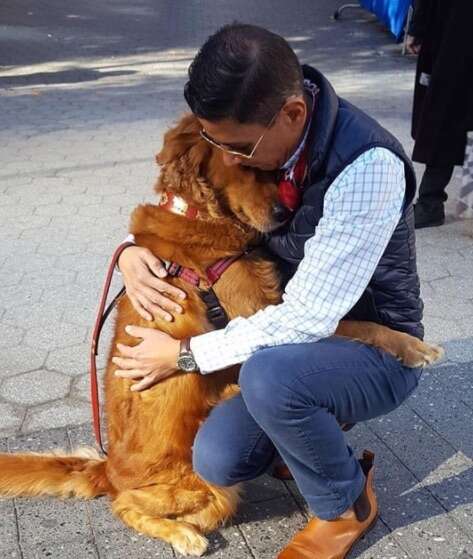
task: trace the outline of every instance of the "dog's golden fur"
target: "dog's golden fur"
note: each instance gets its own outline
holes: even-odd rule
[[[137,341],[125,333],[125,324],[155,327],[180,339],[210,330],[205,307],[196,290],[180,279],[167,279],[188,293],[183,312],[170,323],[160,320],[149,323],[140,318],[126,296],[119,303],[113,342],[109,355],[106,377],[106,410],[108,421],[109,456],[104,460],[95,451],[82,449],[70,455],[50,454],[0,455],[0,494],[7,496],[46,496],[91,498],[106,494],[111,498],[113,512],[127,524],[146,535],[163,539],[181,553],[201,555],[208,545],[204,534],[214,530],[236,511],[239,487],[217,487],[206,482],[192,471],[191,449],[196,432],[214,404],[236,393],[237,367],[211,375],[178,373],[144,392],[130,392],[130,381],[117,379],[111,358],[117,343],[132,345]],[[270,176],[239,167],[225,168],[219,152],[200,139],[197,120],[188,115],[165,135],[164,147],[157,158],[162,170],[155,190],[174,192],[202,212],[202,219],[190,220],[153,205],[142,205],[132,213],[131,228],[139,245],[147,247],[157,256],[194,269],[205,279],[205,268],[221,258],[240,253],[247,247],[259,243],[259,233],[273,229],[272,207],[277,198],[277,189]],[[274,263],[256,251],[239,258],[213,287],[229,316],[248,316],[269,304],[278,304],[281,295],[278,272]],[[412,366],[434,361],[440,356],[439,350],[412,337],[372,323],[342,321],[337,332],[383,348]]]

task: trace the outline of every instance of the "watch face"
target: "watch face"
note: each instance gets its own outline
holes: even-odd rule
[[[182,370],[188,372],[197,370],[196,369],[196,364],[194,359],[192,355],[188,354],[181,354],[177,362],[178,367]]]

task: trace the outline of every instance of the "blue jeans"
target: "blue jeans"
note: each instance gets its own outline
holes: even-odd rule
[[[241,394],[215,407],[197,433],[193,449],[193,467],[201,477],[214,484],[225,486],[256,477],[265,472],[279,453],[291,471],[300,491],[311,509],[320,519],[335,519],[354,503],[363,490],[365,479],[359,463],[347,443],[338,423],[355,423],[365,421],[387,413],[398,407],[417,387],[423,369],[409,369],[403,366],[392,356],[373,347],[340,337],[332,337],[315,343],[286,345],[257,351],[242,367],[239,380]]]

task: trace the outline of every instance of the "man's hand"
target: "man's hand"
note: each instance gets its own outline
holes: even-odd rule
[[[153,255],[151,251],[143,247],[133,246],[125,248],[119,257],[118,265],[122,274],[127,294],[135,310],[146,320],[151,321],[155,318],[161,318],[168,321],[173,321],[172,313],[182,313],[182,307],[175,301],[182,300],[187,296],[185,292],[160,279],[166,277],[167,273],[160,260]]]
[[[138,345],[132,347],[121,344],[116,344],[121,356],[113,356],[112,361],[120,368],[115,371],[115,375],[122,378],[140,380],[131,386],[130,391],[141,391],[149,388],[158,382],[177,372],[177,360],[180,348],[180,342],[167,334],[151,328],[144,328],[136,326],[127,326],[125,330],[131,336],[143,339]]]
[[[417,38],[411,35],[407,35],[406,42],[406,48],[407,52],[411,54],[418,55],[420,51],[421,47],[421,44]]]

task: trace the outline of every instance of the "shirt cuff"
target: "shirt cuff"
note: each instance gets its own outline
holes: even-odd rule
[[[119,244],[130,243],[136,243],[135,238],[136,237],[132,234],[130,234]],[[115,265],[115,272],[119,275],[121,275],[121,273],[118,266],[118,259],[117,262]]]
[[[205,375],[220,369],[215,369],[212,363],[212,354],[215,350],[216,347],[221,347],[223,344],[223,337],[224,329],[220,329],[203,334],[191,338],[190,343],[190,347],[196,363],[199,368],[200,373]]]

